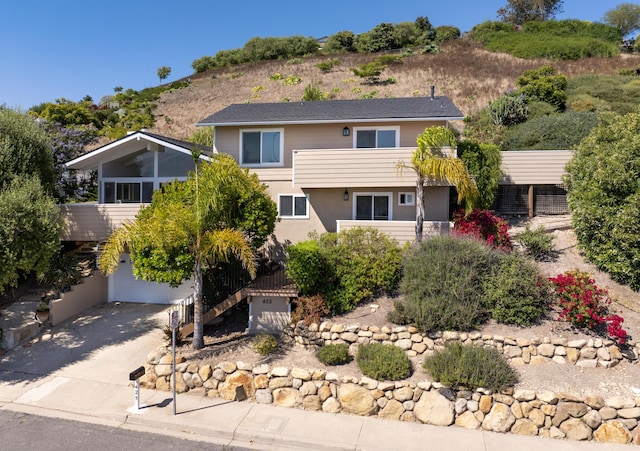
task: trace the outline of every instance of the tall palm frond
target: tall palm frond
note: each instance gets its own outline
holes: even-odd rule
[[[113,274],[117,270],[120,259],[120,255],[125,252],[125,248],[129,244],[131,239],[137,228],[137,223],[132,221],[126,221],[110,235],[106,243],[101,249],[98,261],[98,265],[101,271],[105,275]]]

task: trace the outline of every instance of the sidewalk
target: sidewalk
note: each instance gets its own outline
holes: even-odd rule
[[[241,447],[260,450],[317,450],[324,449],[347,450],[513,450],[523,451],[544,449],[548,451],[585,450],[603,451],[629,449],[628,445],[614,445],[519,436],[452,427],[442,427],[342,414],[332,414],[244,402],[233,402],[186,393],[177,395],[176,412],[173,416],[172,393],[140,389],[140,410],[135,409],[134,388],[129,386],[128,374],[144,363],[148,352],[155,348],[162,338],[161,324],[167,322],[165,308],[161,306],[135,305],[108,305],[94,308],[77,318],[54,328],[52,335],[29,345],[19,347],[0,357],[0,408],[9,410],[175,436],[232,447]]]

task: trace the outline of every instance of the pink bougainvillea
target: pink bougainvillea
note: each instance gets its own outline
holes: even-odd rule
[[[573,270],[549,279],[555,287],[559,305],[562,309],[558,319],[571,322],[574,326],[599,331],[604,331],[620,344],[625,344],[627,339],[627,333],[620,325],[625,321],[621,316],[609,313],[609,306],[612,302],[606,290],[597,287],[596,283],[587,273]]]
[[[508,232],[509,226],[505,220],[493,214],[487,210],[479,209],[473,209],[470,213],[465,215],[464,209],[460,209],[454,213],[453,217],[454,225],[453,233],[457,235],[462,235],[471,236],[483,241],[493,247],[509,252],[512,248],[511,239]]]

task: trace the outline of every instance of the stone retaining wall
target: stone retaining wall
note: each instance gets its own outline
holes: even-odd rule
[[[223,362],[199,365],[178,356],[176,360],[176,391],[234,400],[250,400],[258,403],[335,413],[344,413],[445,426],[455,425],[459,427],[515,434],[605,442],[640,444],[640,398],[616,397],[605,399],[598,395],[581,396],[569,393],[538,392],[531,390],[508,390],[498,393],[480,389],[475,391],[455,390],[434,382],[377,381],[367,377],[348,377],[320,369],[274,367],[264,364],[255,366],[241,362]],[[552,360],[559,363],[572,363],[586,368],[596,366],[611,367],[623,359],[635,360],[638,353],[637,345],[623,351],[610,340],[596,339],[570,341],[545,339],[526,340],[476,334],[448,333],[424,335],[410,327],[384,328],[352,326],[325,323],[306,327],[301,324],[287,329],[286,334],[294,338],[300,345],[311,346],[344,342],[353,346],[372,341],[395,344],[414,356],[428,352],[451,340],[495,346],[507,356],[513,364],[534,364]],[[170,391],[172,387],[172,356],[166,349],[149,353],[145,375],[140,379],[142,387]]]
[[[345,343],[349,345],[376,342],[395,345],[406,351],[409,356],[415,356],[431,352],[444,346],[447,341],[459,341],[465,344],[477,344],[496,347],[515,366],[526,364],[539,364],[551,361],[561,364],[567,363],[586,368],[593,368],[597,366],[608,368],[616,365],[622,360],[636,361],[640,355],[640,344],[635,344],[622,348],[609,339],[595,338],[570,340],[563,338],[550,338],[546,337],[538,339],[511,338],[495,335],[483,335],[477,332],[466,333],[454,332],[439,332],[427,334],[420,333],[413,326],[382,327],[347,325],[328,322],[307,326],[302,321],[296,325],[285,329],[284,333],[294,339],[297,343],[307,346],[322,346],[328,344]]]

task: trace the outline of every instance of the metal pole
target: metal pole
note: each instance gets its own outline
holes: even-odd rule
[[[135,381],[135,400],[136,410],[138,410],[140,409],[139,398],[139,388],[140,386],[139,379],[138,377]]]
[[[175,328],[172,328],[172,368],[173,386],[172,391],[173,389],[173,415],[176,416],[176,332]]]

